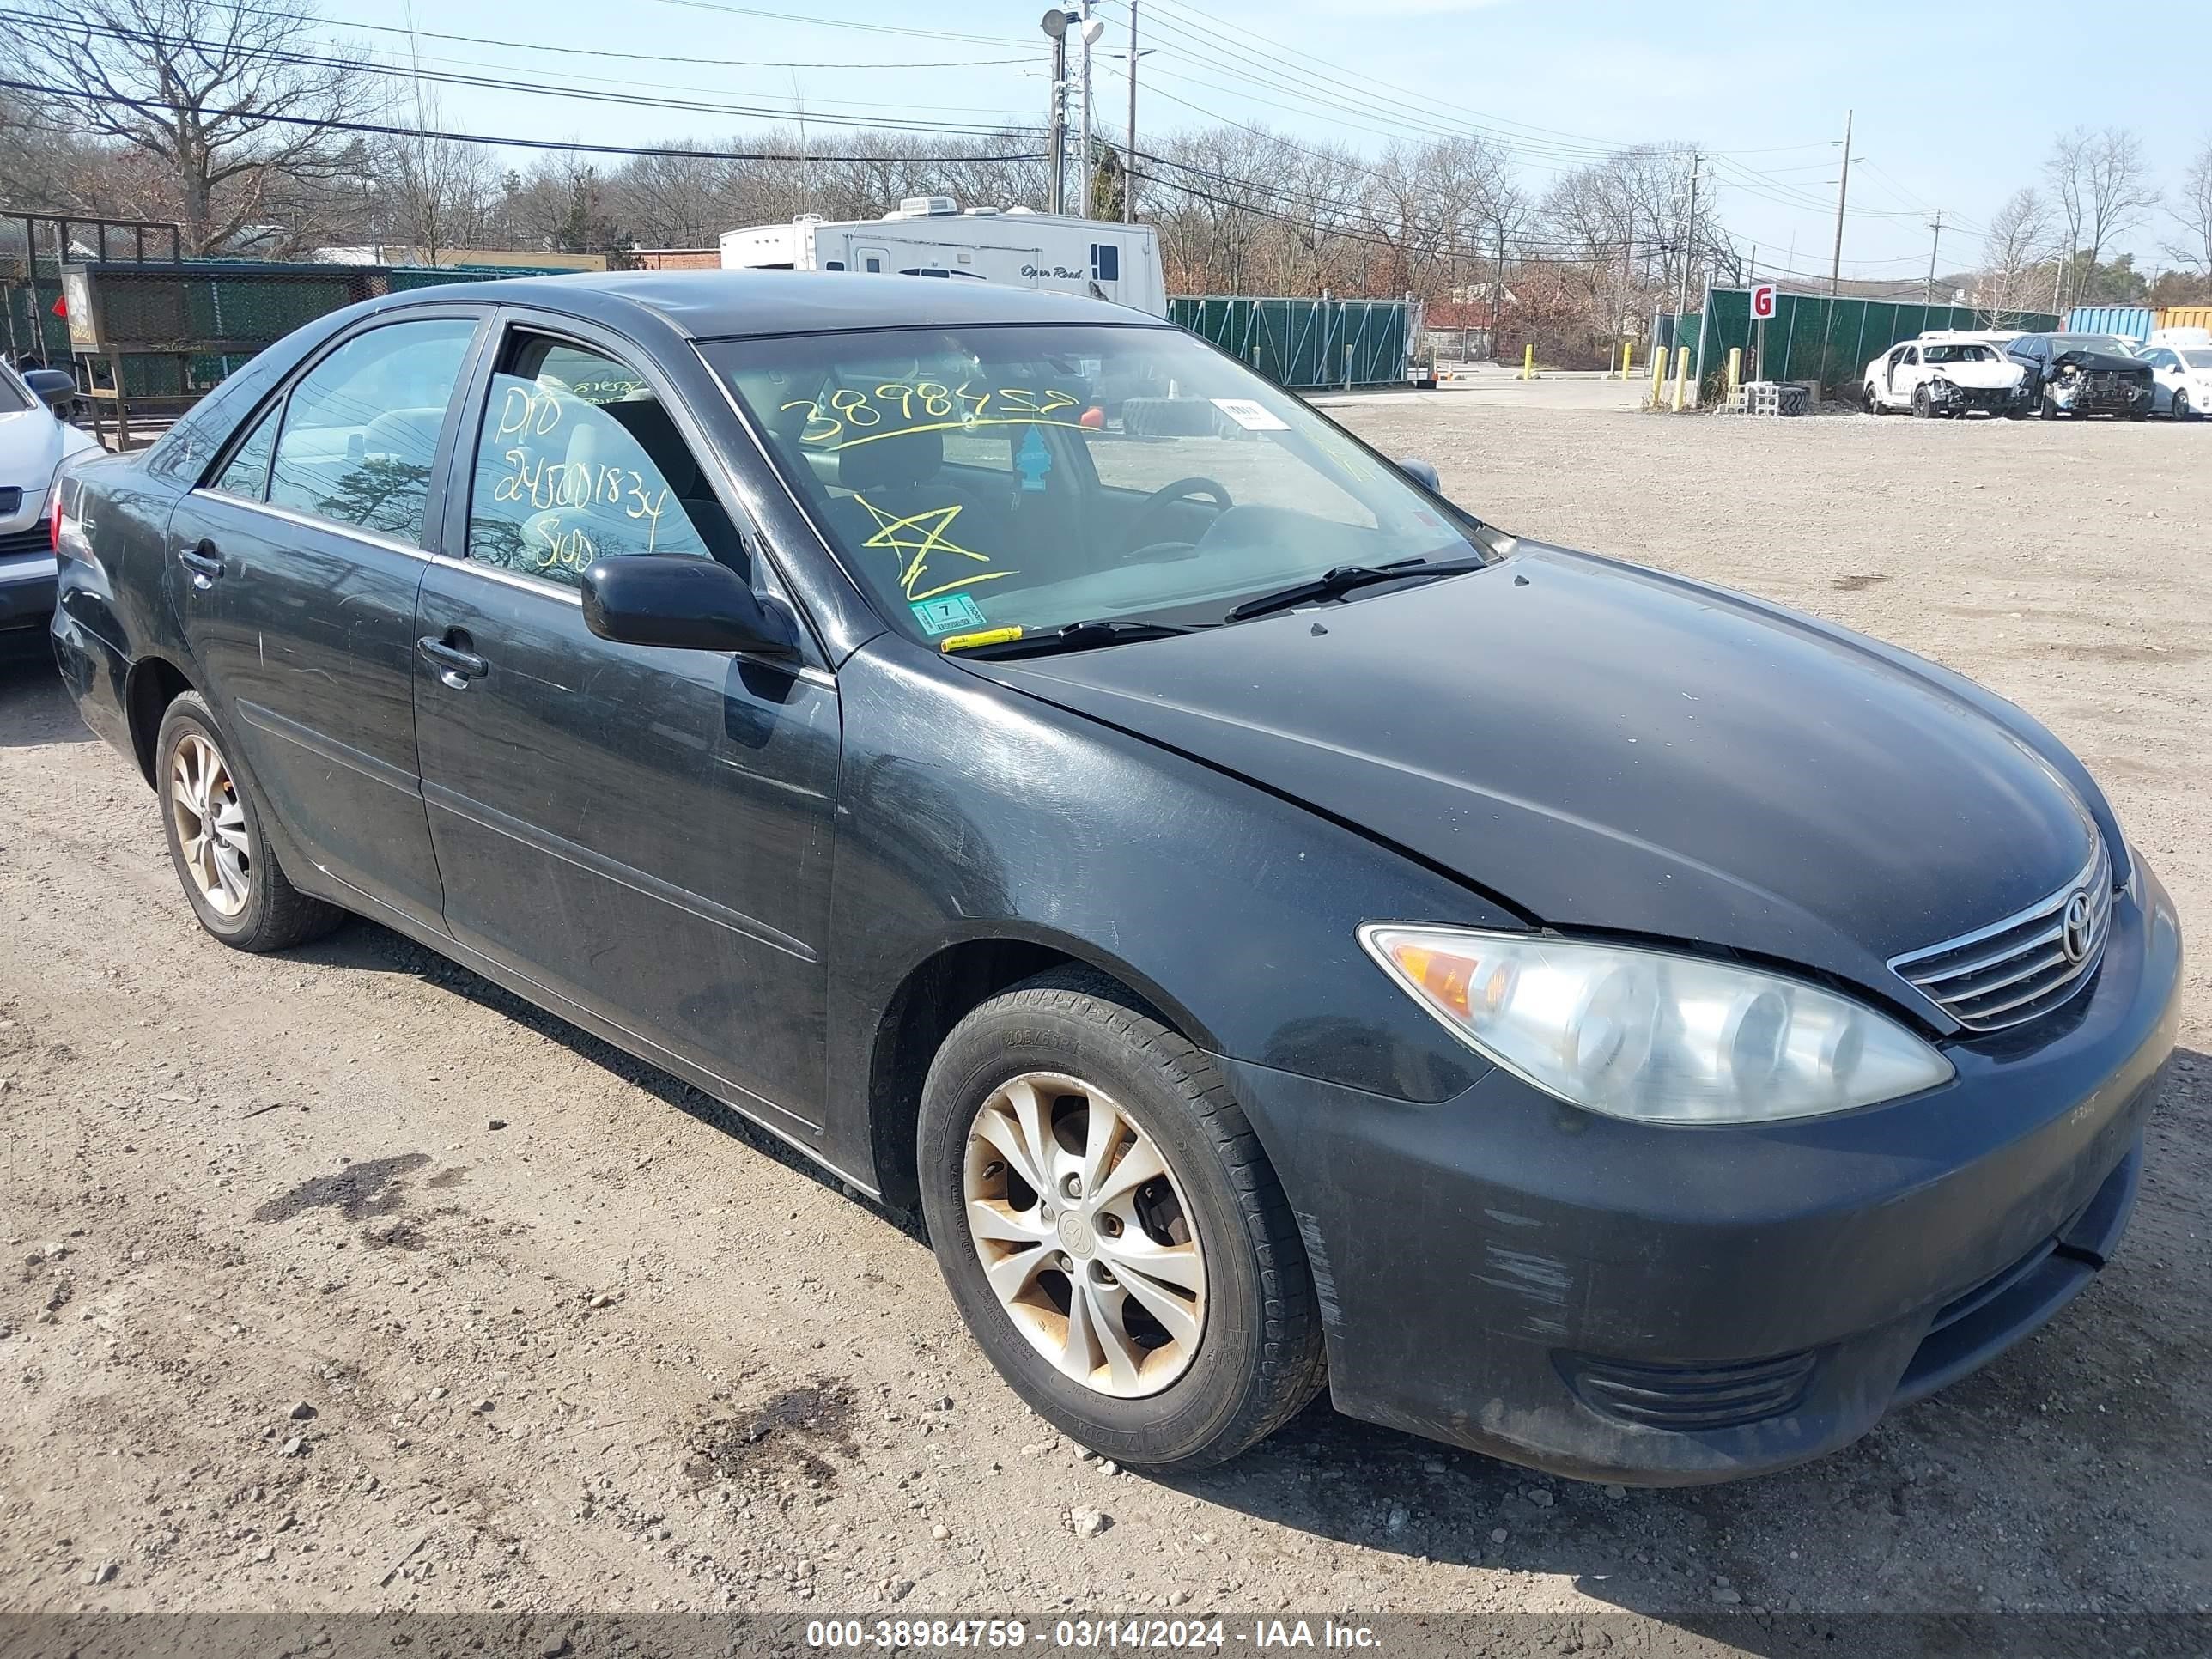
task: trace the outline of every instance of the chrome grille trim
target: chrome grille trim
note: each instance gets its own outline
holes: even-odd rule
[[[2113,901],[2113,869],[2103,837],[2094,831],[2095,844],[2089,861],[2075,878],[2040,902],[1985,927],[1891,959],[1889,967],[1968,1030],[1990,1031],[2020,1024],[2063,1004],[2085,983],[2098,964],[2110,929]],[[2063,949],[2067,906],[2078,891],[2088,903],[2087,947],[2079,962],[2069,962]]]

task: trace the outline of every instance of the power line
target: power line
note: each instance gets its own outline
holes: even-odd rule
[[[1022,161],[1043,159],[1042,150],[1004,154],[857,155],[803,155],[773,151],[714,150],[681,145],[615,145],[406,127],[386,124],[258,112],[250,117],[256,124],[304,127],[335,131],[564,153],[641,156],[678,155],[696,160],[809,163],[833,161],[887,163],[981,163]],[[118,105],[150,116],[173,112],[170,105],[25,81],[0,78],[0,89],[32,93],[80,103]],[[189,106],[200,115],[210,112],[196,104]]]

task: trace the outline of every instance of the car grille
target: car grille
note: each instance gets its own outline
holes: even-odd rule
[[[1892,959],[1890,967],[1966,1029],[1987,1032],[2020,1024],[2060,1006],[2085,984],[2099,963],[2109,928],[2113,899],[2112,864],[2100,834],[2090,862],[2077,878],[2048,898],[2014,916],[1955,939]],[[2069,950],[2069,908],[2079,896],[2087,913],[2071,921],[2073,950]]]
[[[20,532],[0,534],[0,557],[36,553],[46,554],[52,552],[50,534],[47,526],[41,524]]]
[[[22,490],[18,487],[0,488],[0,516],[11,515],[21,507]]]
[[[1682,1431],[1729,1429],[1790,1412],[1801,1402],[1816,1368],[1817,1353],[1808,1350],[1768,1359],[1705,1366],[1634,1364],[1579,1355],[1560,1355],[1560,1366],[1573,1390],[1595,1411],[1620,1421],[1644,1426]]]

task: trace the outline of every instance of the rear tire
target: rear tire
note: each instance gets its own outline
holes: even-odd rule
[[[345,911],[298,891],[289,880],[266,839],[256,797],[218,730],[208,705],[197,693],[186,691],[169,703],[155,743],[155,777],[170,858],[196,916],[207,933],[232,947],[257,953],[281,950],[325,934],[344,919]]]
[[[1038,976],[976,1007],[945,1039],[926,1079],[917,1133],[921,1198],[932,1245],[956,1304],[985,1354],[1024,1402],[1079,1443],[1126,1465],[1158,1470],[1197,1469],[1228,1460],[1272,1432],[1312,1399],[1324,1381],[1322,1331],[1315,1290],[1294,1216],[1252,1129],[1211,1059],[1110,980],[1086,969],[1062,969]],[[1110,1126],[1111,1140],[1094,1141],[1093,1123]],[[1156,1156],[1162,1172],[1138,1179]]]

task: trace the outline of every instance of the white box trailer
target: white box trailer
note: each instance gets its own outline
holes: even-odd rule
[[[951,197],[907,198],[897,212],[878,220],[834,222],[807,214],[787,223],[732,230],[720,237],[720,263],[724,269],[784,269],[923,276],[947,280],[986,281],[1100,298],[1164,317],[1168,308],[1157,236],[1152,228],[1039,213],[1024,208],[961,210]]]

